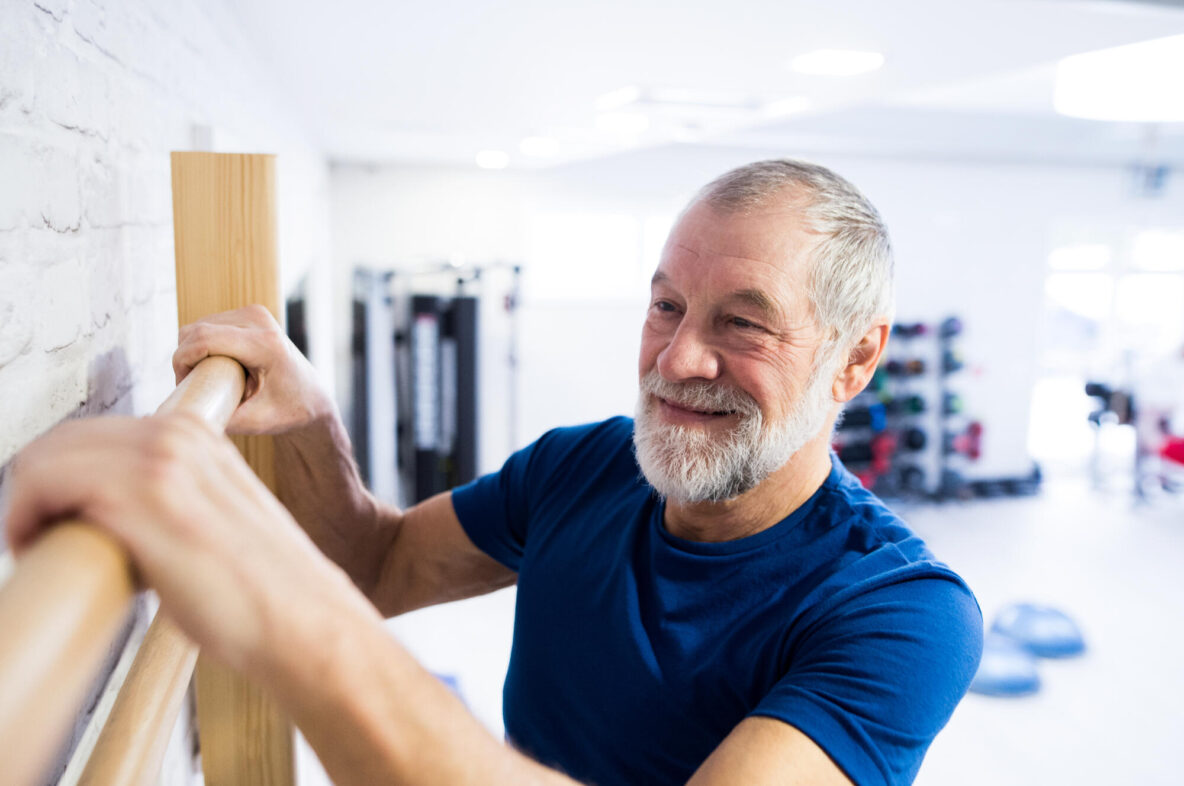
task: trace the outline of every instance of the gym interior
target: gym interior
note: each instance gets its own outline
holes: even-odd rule
[[[178,316],[170,152],[274,153],[281,320],[339,406],[365,483],[380,500],[404,507],[485,474],[550,429],[635,412],[639,339],[653,273],[669,231],[697,189],[732,166],[786,156],[824,164],[857,185],[883,215],[895,249],[896,311],[886,355],[867,389],[848,404],[831,443],[842,462],[886,502],[974,589],[987,629],[980,673],[920,767],[917,785],[1179,783],[1184,673],[1179,664],[1184,597],[1184,4],[1171,0],[912,0],[536,3],[225,0],[4,0],[0,31],[0,499],[19,450],[63,419],[153,412],[172,390]],[[388,629],[500,739],[502,690],[513,635],[515,588],[394,618]],[[139,595],[41,783],[78,784],[156,608],[150,593]],[[154,784],[201,784],[199,733],[191,694],[171,725]],[[310,747],[295,745],[296,769],[303,784],[328,783]],[[4,576],[20,562],[3,555]]]

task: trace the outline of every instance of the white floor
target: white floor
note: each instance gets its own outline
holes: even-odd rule
[[[1087,639],[1087,654],[1072,660],[1041,662],[1042,691],[1030,698],[1004,699],[968,695],[932,747],[916,782],[920,786],[1126,785],[1163,786],[1184,784],[1184,534],[1184,498],[1164,497],[1137,509],[1126,492],[1094,493],[1082,485],[1048,485],[1040,497],[905,507],[900,511],[938,555],[963,575],[978,595],[988,626],[997,609],[1013,601],[1030,601],[1057,606],[1077,619]],[[513,612],[513,590],[414,614],[389,623],[393,631],[432,671],[455,676],[472,710],[496,735],[501,733],[500,686],[508,658]],[[312,766],[302,767],[303,784],[324,783]]]
[[[1164,497],[1137,508],[1128,492],[1095,493],[1080,483],[1049,486],[1039,498],[918,507],[902,512],[940,557],[964,575],[980,599],[988,627],[997,609],[1010,602],[1024,600],[1055,605],[1075,618],[1086,636],[1087,652],[1075,660],[1041,661],[1042,690],[1031,698],[1005,699],[968,695],[933,745],[916,782],[920,786],[1141,784],[1152,786],[1184,783],[1184,499]]]

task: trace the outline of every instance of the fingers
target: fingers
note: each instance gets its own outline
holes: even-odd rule
[[[10,546],[18,554],[33,542],[47,523],[67,517],[103,515],[110,506],[111,496],[119,491],[111,486],[109,475],[117,470],[119,463],[110,462],[110,454],[126,452],[134,436],[128,427],[136,419],[111,417],[68,422],[60,425],[27,447],[14,461],[6,519],[6,533]]]
[[[244,366],[248,373],[244,398],[227,425],[228,433],[239,434],[283,433],[303,426],[318,418],[336,415],[331,399],[319,388],[313,368],[294,346],[268,312],[259,305],[211,316],[181,329],[179,345],[173,357],[174,371],[179,381],[198,363],[210,355],[224,355],[234,359]]]
[[[180,329],[178,339],[178,348],[173,357],[172,363],[178,384],[204,357],[215,354],[233,357],[245,366],[258,366],[266,360],[257,353],[251,354],[253,347],[243,341],[243,337],[258,332],[284,335],[280,325],[266,308],[257,304],[238,309],[209,315]]]
[[[166,612],[203,648],[238,669],[266,646],[265,623],[287,608],[306,608],[323,596],[323,587],[352,589],[343,573],[332,567],[283,507],[251,471],[230,441],[193,415],[173,414],[142,418],[105,417],[64,423],[30,445],[14,461],[9,495],[8,536],[17,548],[26,548],[47,525],[65,515],[76,516],[119,539],[145,582],[158,590]]]

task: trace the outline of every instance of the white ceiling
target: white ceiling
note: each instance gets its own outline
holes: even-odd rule
[[[346,161],[418,161],[472,163],[479,149],[505,149],[514,168],[605,155],[630,147],[692,142],[771,149],[1123,163],[1139,156],[1184,164],[1184,123],[1149,127],[1062,118],[1050,108],[1055,61],[1067,55],[1184,33],[1184,1],[1084,0],[584,0],[436,0],[416,3],[369,0],[240,0],[235,6],[249,40],[289,94],[286,98],[331,158]],[[597,97],[630,84],[648,91],[693,90],[708,99],[743,107],[728,110],[649,103],[629,107],[647,112],[653,125],[637,139],[596,130]],[[797,75],[785,67],[791,57],[818,48],[873,50],[885,54],[884,68],[863,76],[844,78]],[[520,139],[536,134],[561,140],[563,152],[555,159],[532,158],[517,151]],[[781,99],[806,100],[810,109],[776,118],[760,107]]]

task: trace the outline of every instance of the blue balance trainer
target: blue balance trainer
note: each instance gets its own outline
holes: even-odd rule
[[[1018,603],[1006,607],[998,613],[991,631],[1007,636],[1017,642],[1033,655],[1046,658],[1060,658],[1081,654],[1085,648],[1083,637],[1076,623],[1064,613],[1054,608],[1027,603]]]
[[[1038,692],[1040,685],[1036,658],[1020,643],[1007,636],[991,631],[985,637],[982,657],[979,668],[969,688],[971,692],[990,696],[1009,697],[1026,696]]]

